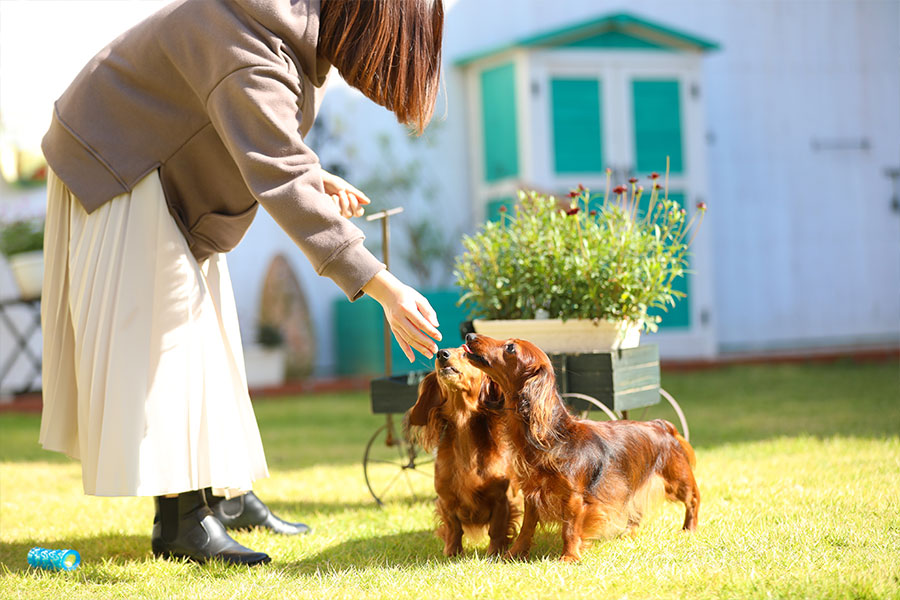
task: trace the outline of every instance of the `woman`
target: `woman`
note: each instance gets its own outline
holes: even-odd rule
[[[52,123],[41,145],[52,171],[49,179],[42,314],[44,337],[44,403],[40,440],[44,447],[81,459],[85,494],[115,496],[154,495],[157,508],[151,541],[154,554],[246,564],[266,563],[270,557],[235,543],[222,526],[262,525],[284,533],[302,532],[306,526],[281,522],[250,491],[253,481],[269,474],[248,394],[233,294],[224,255],[242,239],[260,203],[301,248],[320,275],[330,276],[352,301],[367,293],[381,303],[397,341],[411,361],[414,349],[430,358],[440,337],[434,311],[419,293],[399,281],[363,246],[363,233],[345,217],[360,213],[367,198],[344,181],[323,171],[303,139],[313,123],[330,66],[334,65],[347,82],[421,133],[432,115],[439,82],[443,8],[437,0],[177,0],[119,37],[92,59],[56,103]]]

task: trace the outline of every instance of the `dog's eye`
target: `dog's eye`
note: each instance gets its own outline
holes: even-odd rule
[[[515,345],[512,343],[508,343],[504,348],[507,353],[515,354],[516,350]]]

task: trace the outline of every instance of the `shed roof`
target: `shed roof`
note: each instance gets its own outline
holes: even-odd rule
[[[510,43],[465,55],[455,61],[456,65],[463,66],[487,57],[516,48],[597,48],[645,50],[659,50],[681,52],[702,52],[717,49],[718,45],[713,42],[688,33],[655,23],[628,13],[614,13],[525,37]]]

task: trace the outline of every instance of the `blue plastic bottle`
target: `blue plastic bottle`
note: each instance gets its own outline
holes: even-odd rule
[[[28,551],[27,560],[29,565],[46,570],[67,571],[75,570],[80,564],[80,556],[77,551],[69,549],[47,549],[35,547]]]

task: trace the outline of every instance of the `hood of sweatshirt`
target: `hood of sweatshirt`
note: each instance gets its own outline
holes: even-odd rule
[[[319,33],[320,0],[232,0],[256,21],[284,40],[297,59],[298,65],[316,88],[325,84],[331,66],[329,62],[318,57],[316,52]]]

